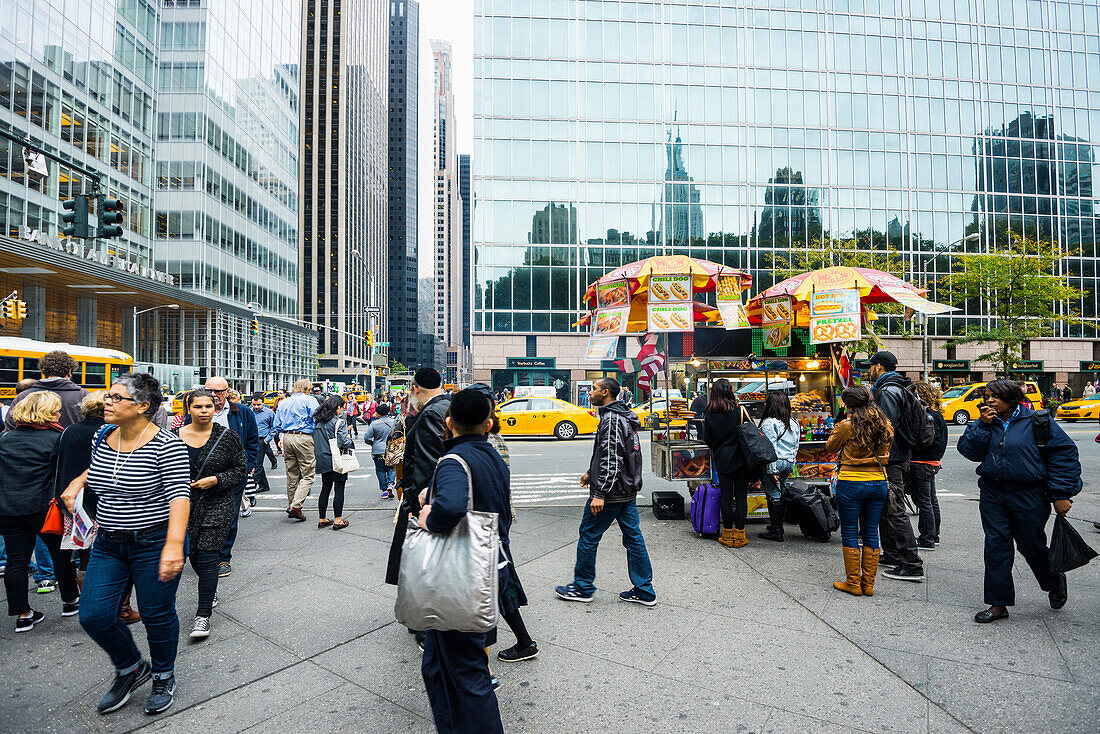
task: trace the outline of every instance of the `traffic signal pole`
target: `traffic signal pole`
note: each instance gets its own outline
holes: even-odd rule
[[[40,146],[34,144],[7,131],[0,129],[0,137],[4,137],[10,141],[35,152],[53,161],[79,172],[92,181],[92,194],[96,195],[100,189],[101,179],[97,173],[69,160],[64,159]]]

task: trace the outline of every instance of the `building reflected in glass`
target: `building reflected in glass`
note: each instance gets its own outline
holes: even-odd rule
[[[932,279],[949,264],[931,251],[966,247],[987,249],[1011,226],[1052,238],[1067,253],[1066,268],[1085,295],[1078,307],[1087,316],[1097,315],[1092,142],[1100,137],[1100,22],[1096,3],[1026,0],[944,4],[923,0],[771,2],[549,0],[522,5],[504,0],[477,0],[475,26],[474,246],[474,378],[505,371],[505,357],[551,356],[583,380],[582,336],[571,326],[580,315],[584,286],[616,265],[663,252],[683,253],[752,270],[757,287],[767,287],[794,250],[831,238],[855,238],[861,248],[902,254],[913,273],[927,270]],[[932,327],[946,334],[978,315],[964,312]],[[564,221],[548,239],[539,234],[540,213],[553,224],[559,212]],[[1066,324],[1064,336],[1087,336],[1079,325]]]

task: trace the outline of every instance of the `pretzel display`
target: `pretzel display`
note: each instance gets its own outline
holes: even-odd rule
[[[701,451],[682,450],[673,452],[673,460],[672,473],[674,478],[696,478],[710,474],[710,459],[709,452]]]

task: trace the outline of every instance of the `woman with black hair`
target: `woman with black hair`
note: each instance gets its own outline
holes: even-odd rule
[[[799,445],[800,429],[798,422],[792,418],[790,399],[785,392],[772,390],[768,392],[760,424],[761,431],[772,443],[778,459],[766,467],[761,477],[761,485],[766,495],[769,514],[769,526],[768,531],[757,535],[762,539],[781,542],[784,538],[783,524],[785,512],[781,499],[781,494],[789,477],[793,470]]]
[[[321,475],[322,487],[319,497],[319,515],[318,528],[332,526],[335,531],[348,527],[349,523],[342,515],[347,474],[334,471],[330,440],[335,438],[338,450],[342,453],[354,449],[354,443],[347,433],[343,412],[344,400],[339,396],[330,394],[321,398],[320,405],[313,416],[315,426],[313,435],[316,473]],[[330,521],[326,517],[330,492],[333,498],[333,512],[336,518]]]
[[[989,608],[975,614],[975,622],[987,623],[1009,617],[1007,607],[1014,605],[1015,595],[1012,574],[1014,543],[1029,564],[1042,590],[1047,591],[1051,608],[1060,609],[1068,599],[1066,576],[1050,572],[1048,547],[1044,528],[1052,507],[1059,515],[1066,516],[1081,485],[1081,468],[1077,446],[1054,420],[1039,418],[1024,404],[1025,396],[1019,384],[1010,380],[996,380],[987,384],[985,402],[980,408],[980,420],[971,422],[957,444],[959,452],[971,461],[978,461],[979,509],[985,534],[985,565],[984,596]],[[1037,433],[1049,435],[1042,449],[1036,439]]]
[[[740,434],[737,427],[749,417],[738,401],[729,380],[722,378],[712,383],[709,399],[703,417],[702,439],[711,450],[711,458],[717,475],[720,492],[720,508],[722,531],[719,542],[728,547],[742,547],[747,544],[744,530],[747,514],[747,497],[750,472],[740,440]]]
[[[841,398],[848,416],[835,425],[826,445],[828,452],[839,452],[836,488],[837,507],[840,518],[846,581],[833,583],[836,589],[855,595],[872,596],[880,556],[879,525],[882,511],[887,499],[888,485],[885,468],[893,441],[893,427],[885,414],[877,405],[870,389],[863,385],[855,385],[843,391]]]

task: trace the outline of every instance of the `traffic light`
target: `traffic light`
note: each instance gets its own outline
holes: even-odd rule
[[[89,225],[89,216],[90,204],[88,195],[79,194],[73,199],[64,201],[62,205],[65,210],[62,219],[65,225],[62,230],[62,234],[66,236],[86,239],[91,237]]]
[[[259,335],[260,328],[260,324],[257,318],[253,318],[251,322],[251,335],[255,336]]]
[[[103,238],[122,237],[123,229],[121,225],[124,220],[124,205],[122,201],[110,198],[101,194],[98,198],[98,221],[97,236]]]
[[[17,318],[17,306],[15,300],[8,300],[3,302],[3,316],[7,319],[13,319]]]
[[[21,300],[15,301],[16,307],[16,318],[21,319],[26,318],[27,312],[27,303]]]
[[[368,330],[366,333],[366,339],[369,349],[373,350],[374,340],[374,335],[372,330]]]

